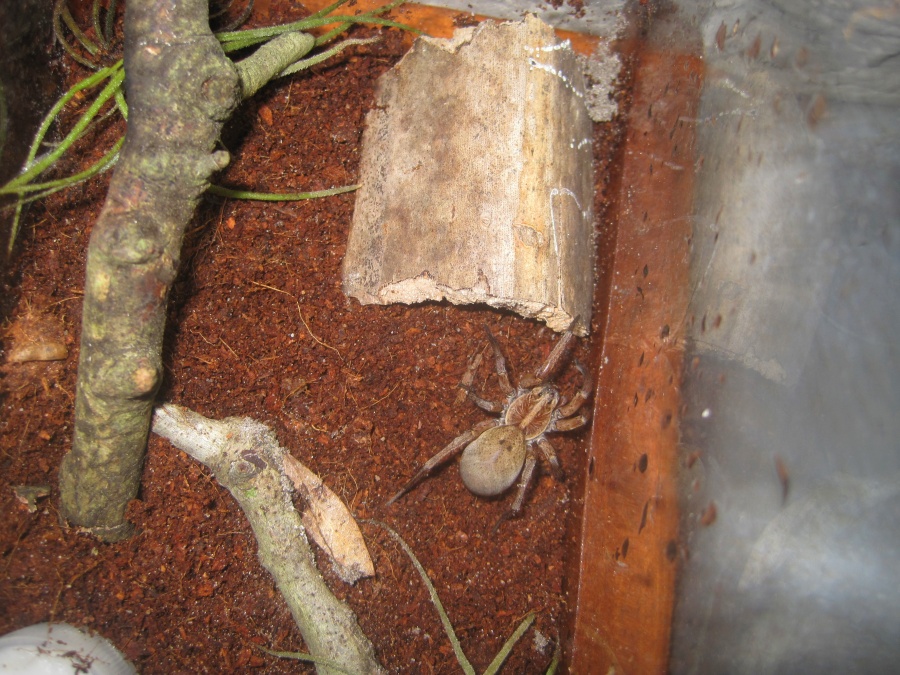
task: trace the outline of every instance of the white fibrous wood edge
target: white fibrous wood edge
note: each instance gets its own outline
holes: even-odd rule
[[[551,27],[531,15],[521,22],[491,23],[460,30],[449,40],[420,38],[402,61],[380,79],[376,107],[368,114],[361,161],[361,183],[343,267],[343,291],[364,304],[413,303],[445,299],[456,304],[482,303],[546,322],[552,329],[586,335],[590,322],[594,278],[592,140],[592,123],[585,105],[584,70],[568,43],[559,41]]]

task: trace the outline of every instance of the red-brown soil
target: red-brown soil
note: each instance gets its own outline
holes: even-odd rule
[[[513,652],[505,673],[540,673],[549,665],[556,642],[566,638],[574,596],[573,565],[580,518],[578,476],[582,474],[588,433],[560,434],[553,439],[568,479],[562,484],[543,471],[528,496],[522,516],[490,531],[513,495],[485,502],[465,490],[452,463],[390,508],[382,506],[430,455],[487,414],[459,398],[456,386],[472,353],[487,348],[482,326],[488,325],[501,343],[516,375],[532,370],[545,359],[557,336],[540,324],[484,308],[431,304],[416,306],[361,306],[341,292],[340,268],[355,200],[352,193],[320,200],[272,204],[205,198],[184,242],[181,273],[174,288],[164,354],[166,378],[158,399],[182,404],[210,417],[251,416],[272,426],[282,444],[322,476],[359,517],[383,519],[403,535],[430,574],[470,659],[480,672],[525,614],[534,610],[538,619]],[[312,667],[271,656],[258,649],[301,650],[304,646],[285,604],[256,558],[256,543],[236,503],[200,465],[158,437],[150,437],[141,492],[128,511],[138,534],[118,544],[104,544],[59,522],[57,476],[60,460],[70,447],[85,255],[90,229],[102,206],[108,177],[101,177],[30,207],[11,264],[2,275],[3,354],[8,354],[27,315],[53,319],[69,354],[61,361],[2,365],[0,400],[0,634],[40,621],[63,621],[94,630],[111,639],[143,673],[312,672]],[[406,50],[406,41],[393,29],[379,42],[269,86],[241,108],[223,138],[234,159],[218,183],[261,191],[300,191],[353,183],[358,179],[359,141],[377,80]],[[422,583],[400,549],[380,529],[362,525],[378,574],[350,588],[338,580],[321,554],[320,567],[335,592],[350,603],[383,664],[394,673],[457,673],[459,668]],[[595,128],[598,230],[607,206],[606,177],[617,146],[616,123]],[[32,512],[15,497],[15,486],[49,485],[52,493]],[[296,18],[296,7],[271,0],[261,23]],[[486,358],[475,384],[495,398],[499,390]],[[122,128],[105,128],[90,143],[98,149]],[[596,368],[589,341],[578,345],[577,357]],[[572,368],[559,381],[571,393],[581,381]]]

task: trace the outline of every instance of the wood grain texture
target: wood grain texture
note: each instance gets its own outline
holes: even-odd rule
[[[618,232],[587,469],[577,604],[569,672],[587,675],[598,673],[666,673],[677,569],[680,556],[676,483],[683,331],[689,297],[690,220],[694,166],[694,129],[703,65],[691,56],[650,51],[642,53],[636,66],[634,97],[628,118],[618,207]]]
[[[568,45],[558,41],[551,27],[530,15],[523,22],[487,23],[458,31],[452,40],[420,39],[398,65],[379,80],[377,105],[367,114],[362,153],[361,179],[343,270],[343,290],[364,304],[413,303],[446,299],[456,304],[482,303],[545,321],[554,330],[565,331],[580,317],[572,331],[584,336],[590,323],[593,288],[593,199],[591,123],[585,103],[585,86],[582,69]]]

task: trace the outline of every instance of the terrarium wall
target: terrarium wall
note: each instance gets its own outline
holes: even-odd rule
[[[742,2],[682,2],[683,17],[701,33],[707,75],[698,118],[698,167],[693,220],[691,306],[686,322],[685,413],[682,422],[682,564],[676,609],[671,667],[674,673],[886,672],[896,665],[900,588],[892,579],[900,551],[900,358],[896,336],[900,330],[900,70],[900,12],[863,1],[793,2],[746,0]]]
[[[695,128],[693,209],[690,218],[689,308],[665,333],[684,350],[678,489],[681,509],[677,584],[670,667],[673,673],[820,672],[823,668],[885,672],[896,664],[900,590],[893,579],[900,543],[900,361],[896,337],[900,332],[900,137],[897,120],[900,115],[900,15],[892,5],[831,1],[686,2],[667,8],[674,41],[695,35],[705,72],[698,113],[678,122]],[[389,336],[376,353],[355,355],[366,361],[366,382],[358,384],[323,343],[343,341],[345,327],[306,312],[294,328],[306,354],[320,352],[314,375],[240,365],[260,381],[253,410],[281,420],[281,433],[326,445],[355,444],[368,450],[373,442],[397,455],[367,467],[396,483],[400,454],[416,451],[420,459],[455,433],[456,408],[439,428],[417,429],[410,443],[382,439],[374,415],[390,405],[393,416],[414,422],[417,415],[394,403],[393,391],[413,392],[422,408],[442,406],[438,384],[453,388],[471,348],[441,308],[428,308],[427,322]],[[272,291],[275,250],[284,229],[262,223],[258,208],[242,207],[243,217],[218,220],[216,238],[188,251],[196,263],[219,252],[218,267],[230,270],[232,240],[243,236],[259,259],[257,286],[236,277],[249,295]],[[340,382],[350,397],[369,380],[380,381],[372,406],[346,425],[318,429],[285,415],[269,399],[309,397],[308,412],[319,414]],[[203,356],[193,366],[214,387],[218,380],[210,359],[233,364],[226,348],[194,335],[189,290],[199,296],[210,278],[200,273],[184,281],[184,328],[171,340],[180,350]],[[229,351],[235,323],[252,333],[268,331],[307,304],[300,298],[271,303],[273,319],[265,322],[222,308],[219,338]],[[622,3],[587,2],[566,28],[604,33],[621,18]],[[419,361],[394,363],[394,347],[417,336],[431,350],[434,335],[449,336],[457,363],[432,350]],[[313,227],[297,246],[309,280],[336,274],[337,265],[325,261]],[[186,502],[196,513],[227,508],[213,491]],[[202,491],[208,478],[179,464],[166,485],[179,485],[190,477]],[[279,93],[259,105],[259,118],[287,112]],[[481,314],[464,316],[467,339],[481,340]],[[515,532],[513,551],[527,550],[542,533]],[[552,514],[558,499],[547,485],[534,506]],[[277,210],[288,221],[317,207],[308,205]],[[326,296],[329,311],[352,313],[335,294]],[[193,392],[187,378],[175,378],[169,392]],[[417,310],[393,310],[383,324],[407,319]],[[461,9],[502,16],[494,6],[478,3]],[[209,587],[193,588],[189,577],[185,592],[200,603]],[[486,520],[499,505],[474,503]],[[470,534],[450,529],[448,534],[463,547]],[[337,152],[356,136],[332,137]],[[464,583],[442,569],[444,585]],[[284,389],[277,397],[266,387],[276,379]],[[373,483],[372,491],[385,498],[392,490]],[[346,219],[350,210],[340,201],[334,212]],[[148,468],[162,474],[157,451]],[[227,563],[237,569],[242,557],[234,552]]]

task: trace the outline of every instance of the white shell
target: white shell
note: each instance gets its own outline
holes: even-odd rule
[[[466,487],[474,494],[484,497],[496,496],[508,489],[516,480],[521,472],[524,463],[526,452],[525,437],[523,431],[517,426],[505,425],[489,429],[468,445],[463,452],[459,467],[461,478]]]
[[[68,624],[53,624],[41,623],[24,628],[0,637],[0,672],[34,675],[55,675],[82,672],[94,675],[136,675],[137,671],[108,640],[98,635],[89,635]]]

